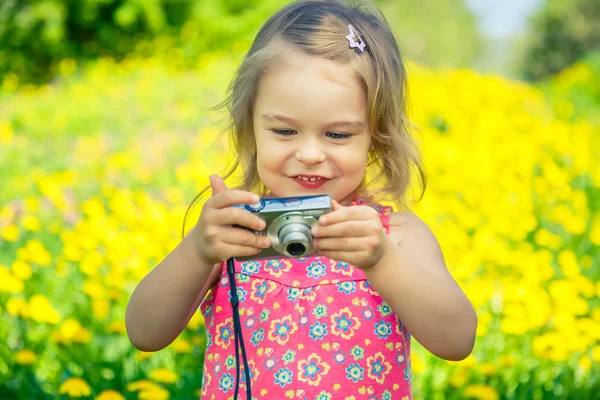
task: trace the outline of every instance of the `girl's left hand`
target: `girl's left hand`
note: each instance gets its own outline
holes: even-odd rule
[[[320,255],[336,260],[346,262],[362,270],[372,269],[381,259],[385,251],[388,239],[380,220],[379,214],[374,208],[367,206],[360,206],[344,207],[332,199],[333,211],[320,217],[318,225],[313,226],[312,230],[313,238],[313,244]]]

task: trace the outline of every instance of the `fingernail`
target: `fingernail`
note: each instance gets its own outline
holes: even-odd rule
[[[252,199],[254,200],[252,201],[258,202],[260,201],[260,197],[257,195],[253,195]]]

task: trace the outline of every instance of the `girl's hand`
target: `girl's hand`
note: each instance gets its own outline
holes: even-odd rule
[[[205,202],[200,217],[194,229],[196,237],[196,246],[198,254],[203,261],[210,265],[225,261],[232,257],[253,255],[270,246],[270,242],[268,238],[244,229],[233,227],[234,224],[251,229],[252,231],[265,229],[265,223],[261,218],[244,209],[229,207],[234,204],[254,204],[260,200],[256,194],[237,190],[228,190],[226,185],[222,178],[217,175],[211,175],[210,179],[213,196]]]
[[[312,233],[314,237],[313,243],[319,254],[335,260],[347,262],[362,270],[372,269],[381,259],[388,243],[388,239],[377,211],[370,206],[360,206],[344,207],[332,199],[333,211],[321,217],[318,225],[313,226]]]

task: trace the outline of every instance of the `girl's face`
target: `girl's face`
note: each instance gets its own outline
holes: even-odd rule
[[[275,197],[286,197],[306,195],[327,194],[345,206],[349,203],[365,175],[371,141],[370,133],[368,128],[366,95],[355,72],[349,67],[298,51],[293,51],[287,63],[268,70],[260,80],[253,115],[253,124],[257,149],[257,169],[262,182]]]

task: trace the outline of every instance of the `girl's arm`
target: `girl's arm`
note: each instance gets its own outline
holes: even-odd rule
[[[387,247],[379,263],[364,273],[375,289],[390,306],[414,338],[436,356],[448,360],[460,360],[466,358],[474,347],[477,319],[473,306],[447,270],[439,244],[425,223],[413,214],[403,213],[392,213],[390,220],[390,234]]]
[[[144,351],[157,351],[163,349],[179,336],[196,310],[209,289],[214,285],[219,275],[219,264],[209,265],[202,261],[195,250],[195,227],[188,234],[172,252],[161,262],[138,284],[129,301],[126,312],[126,328],[131,343],[138,349]]]

